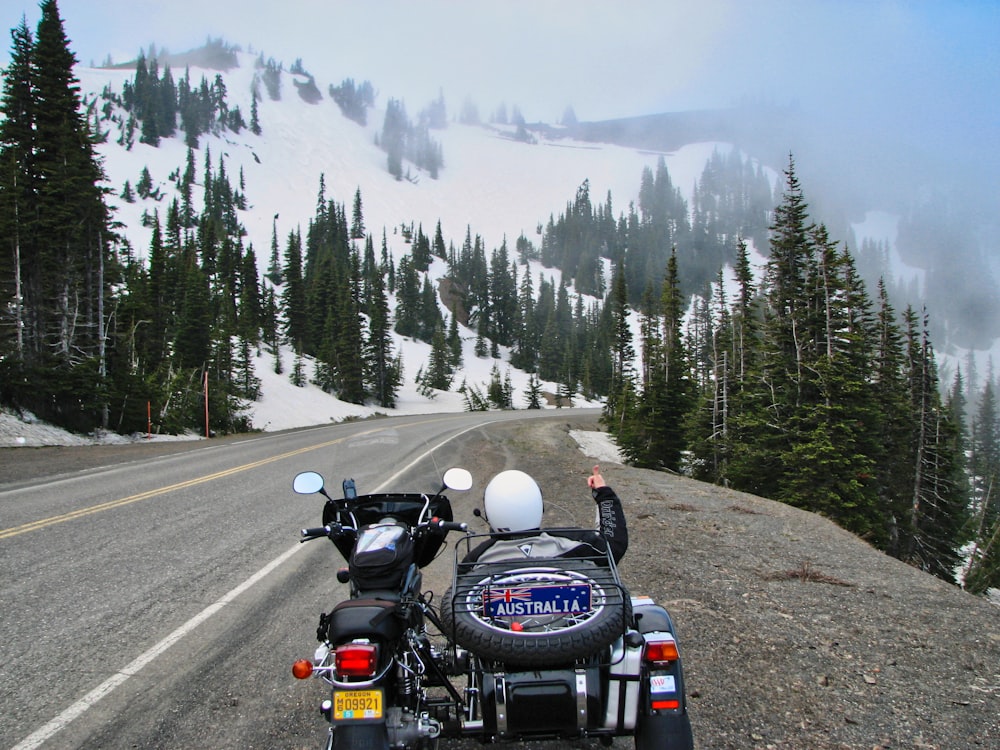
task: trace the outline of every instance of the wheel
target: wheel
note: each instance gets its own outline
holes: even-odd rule
[[[360,725],[342,725],[332,729],[333,750],[389,750],[388,737],[385,724],[370,724]]]
[[[636,750],[693,750],[693,736],[688,713],[668,715],[647,715],[640,713],[635,731],[634,740]]]
[[[565,560],[555,565],[527,566],[523,563],[510,563],[481,566],[460,577],[455,587],[447,590],[442,601],[441,618],[446,633],[477,657],[511,666],[532,668],[557,666],[587,657],[608,646],[623,633],[628,619],[629,601],[612,574],[588,561]],[[589,607],[575,608],[573,604],[562,605],[568,612],[555,612],[540,604],[524,604],[523,601],[538,598],[537,589],[560,592],[583,591],[583,601],[589,595]],[[514,606],[535,607],[546,611],[498,615],[496,605],[499,601],[514,602]]]

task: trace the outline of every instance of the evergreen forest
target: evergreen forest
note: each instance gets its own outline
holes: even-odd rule
[[[1000,424],[994,371],[975,383],[967,370],[943,384],[931,339],[933,310],[894,307],[888,283],[867,284],[851,251],[812,215],[792,157],[775,186],[761,165],[735,151],[710,158],[687,204],[663,162],[639,175],[638,202],[616,211],[611,194],[595,201],[585,180],[560,213],[540,223],[536,243],[524,235],[493,248],[469,225],[448,242],[442,225],[367,228],[360,188],[346,203],[329,196],[321,174],[309,226],[279,236],[276,221],[261,263],[240,218],[247,209],[245,176],[230,173],[224,154],[213,155],[203,134],[263,130],[256,108],[261,86],[272,99],[280,97],[280,64],[259,59],[249,123],[228,101],[223,77],[195,82],[141,54],[123,91],[83,100],[56,0],[43,0],[38,28],[15,27],[0,105],[0,404],[80,432],[206,431],[211,434],[251,430],[250,407],[261,392],[253,361],[266,351],[280,373],[282,346],[296,354],[288,379],[297,384],[312,382],[342,401],[393,408],[406,367],[428,398],[448,389],[460,392],[468,409],[540,408],[546,397],[563,406],[580,397],[603,400],[603,421],[631,463],[743,490],[822,514],[900,560],[978,593],[1000,585]],[[153,232],[149,248],[133,248],[109,206],[110,189],[95,147],[116,131],[120,147],[182,137],[187,155],[171,177],[172,194],[161,194],[146,172],[113,190],[122,201],[156,198],[143,220]],[[436,178],[446,163],[429,130],[447,125],[443,96],[410,125],[401,102],[391,99],[379,141],[396,179]],[[463,378],[462,337],[475,339],[474,353],[531,374],[531,385],[520,404],[498,364],[485,387]],[[345,115],[362,124],[374,98],[371,86],[347,81],[329,92]],[[422,340],[431,346],[427,362],[403,362],[393,335]],[[747,242],[767,251],[765,273],[755,280]],[[409,250],[398,259],[388,250],[389,230],[402,232]],[[558,382],[558,393],[543,394],[540,382]],[[560,283],[536,269],[560,269]]]

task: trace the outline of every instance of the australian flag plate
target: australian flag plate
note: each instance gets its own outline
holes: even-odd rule
[[[591,611],[591,586],[587,583],[575,583],[544,585],[532,585],[489,588],[483,592],[483,616],[492,618],[566,615],[585,613]]]

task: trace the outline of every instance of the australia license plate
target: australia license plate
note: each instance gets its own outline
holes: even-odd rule
[[[582,614],[591,611],[591,587],[585,583],[571,583],[559,585],[534,585],[491,588],[484,592],[483,601],[484,616],[492,618]]]
[[[379,689],[371,690],[335,690],[333,694],[333,721],[370,720],[375,720],[383,718],[383,692]]]

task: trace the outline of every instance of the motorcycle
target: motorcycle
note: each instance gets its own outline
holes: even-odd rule
[[[686,702],[681,657],[671,616],[648,597],[631,595],[622,584],[613,560],[607,552],[583,558],[525,557],[527,546],[551,549],[560,529],[541,530],[536,537],[473,533],[465,523],[456,523],[445,490],[468,491],[473,479],[466,469],[451,468],[437,493],[393,493],[358,495],[353,480],[344,480],[342,499],[329,496],[320,473],[305,472],[294,477],[294,492],[325,496],[321,527],[302,529],[300,542],[328,537],[349,565],[337,572],[337,580],[349,585],[350,596],[321,615],[316,635],[320,644],[312,659],[297,660],[291,670],[297,679],[320,678],[330,687],[320,711],[329,723],[326,750],[357,748],[416,750],[435,748],[441,738],[473,738],[483,743],[591,737],[610,745],[615,736],[633,736],[637,750],[692,750],[693,742]],[[433,592],[422,590],[422,569],[437,557],[449,532],[462,533],[455,546],[451,585],[436,605]],[[499,536],[486,555],[466,562],[470,549]],[[504,555],[515,545],[518,555]]]

